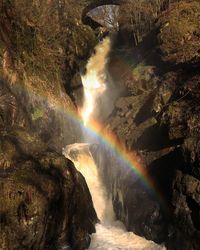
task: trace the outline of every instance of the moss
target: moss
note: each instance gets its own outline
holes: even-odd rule
[[[33,110],[32,114],[31,115],[33,121],[38,120],[38,119],[43,117],[44,114],[44,110],[40,107],[35,107]]]
[[[71,80],[73,75],[75,71],[79,71],[80,66],[82,66],[82,61],[85,61],[88,57],[91,51],[94,47],[96,45],[97,41],[95,34],[90,27],[87,26],[82,24],[80,19],[75,18],[75,19],[69,16],[67,20],[66,25],[67,35],[66,33],[67,40],[66,42],[68,45],[66,52],[66,62],[67,60],[66,74],[69,80]]]
[[[17,130],[13,133],[15,134],[17,138],[22,139],[20,140],[32,143],[36,142],[38,138],[37,137],[37,136],[29,132],[27,132],[23,130]]]
[[[145,62],[142,62],[133,68],[132,73],[130,80],[126,84],[127,88],[128,86],[129,91],[133,93],[134,94],[148,91],[152,91],[156,86],[157,88],[158,78],[156,75],[154,71],[155,67],[150,65],[146,65]]]
[[[65,169],[66,171],[67,163],[68,160],[62,156],[58,156],[58,154],[55,158],[55,154],[51,153],[47,153],[49,154],[45,154],[41,159],[41,156],[38,160],[41,165],[46,168],[49,168],[51,166],[57,166],[55,167],[59,169],[63,172]]]
[[[15,160],[19,155],[18,151],[17,151],[16,147],[10,140],[2,139],[0,141],[0,169],[4,169],[5,170],[11,168],[12,168],[13,164]]]
[[[134,68],[132,74],[133,72],[133,78],[137,80],[142,80],[149,81],[151,79],[151,75],[153,68],[152,66],[147,65],[146,66],[144,62],[140,63],[137,65],[138,66]]]
[[[0,42],[0,75],[2,78],[3,74],[3,53],[4,47],[1,41]]]
[[[160,19],[161,24],[160,35],[159,33],[160,47],[164,60],[176,63],[182,63],[199,62],[200,55],[199,52],[200,20],[199,16],[200,10],[200,2],[194,1],[182,1],[172,5],[170,10]]]
[[[33,155],[38,155],[38,154],[47,150],[48,144],[48,142],[45,142],[41,140],[40,136],[36,133],[19,129],[12,132],[12,136],[14,137],[17,142],[17,145],[24,154],[35,156]]]

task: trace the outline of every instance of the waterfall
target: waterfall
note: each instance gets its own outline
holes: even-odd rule
[[[67,145],[63,152],[64,155],[73,161],[76,167],[82,174],[85,178],[90,191],[95,209],[100,220],[100,223],[96,225],[96,233],[91,236],[91,241],[90,250],[115,250],[119,249],[124,250],[160,250],[165,248],[143,238],[138,236],[131,232],[127,232],[124,226],[121,222],[115,220],[115,218],[111,201],[107,195],[103,185],[93,158],[90,149],[91,138],[83,130],[83,135],[85,143],[78,143]],[[109,92],[107,92],[107,84],[106,67],[107,59],[110,48],[110,38],[105,38],[96,48],[96,52],[90,59],[86,68],[86,74],[82,78],[84,90],[84,103],[80,111],[86,131],[91,119],[100,119],[106,115],[112,110],[113,100],[110,100]],[[108,106],[107,110],[101,107],[104,100]],[[92,143],[97,143],[99,142],[92,141]],[[102,112],[106,112],[103,115]]]
[[[113,219],[113,213],[111,203],[108,210],[108,208],[106,198],[106,193],[103,187],[101,180],[100,176],[99,178],[98,170],[89,149],[89,144],[85,143],[77,143],[66,146],[64,154],[67,157],[73,161],[78,171],[80,171],[85,178],[89,189],[93,199],[93,204],[99,219],[100,219],[101,223],[107,223],[112,217]]]

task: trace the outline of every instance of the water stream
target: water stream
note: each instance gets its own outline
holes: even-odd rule
[[[111,202],[106,193],[93,158],[90,152],[90,144],[91,140],[86,133],[83,135],[85,143],[76,143],[71,145],[67,145],[64,151],[64,155],[72,160],[77,168],[84,176],[92,196],[94,207],[101,222],[102,223],[96,225],[96,233],[91,236],[91,244],[89,248],[91,250],[145,250],[158,250],[165,249],[165,247],[156,244],[143,238],[138,236],[131,232],[127,232],[122,222],[116,221]],[[87,73],[82,78],[85,96],[84,104],[80,112],[86,129],[91,119],[98,119],[101,115],[102,110],[98,106],[98,100],[105,95],[106,87],[106,80],[105,71],[106,59],[108,55],[110,47],[110,41],[107,37],[103,42],[96,47],[96,54],[91,57],[87,65]],[[112,103],[109,107],[112,107]]]

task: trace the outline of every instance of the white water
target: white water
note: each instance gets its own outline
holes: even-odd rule
[[[76,144],[68,145],[65,149],[65,156],[71,159],[74,163],[77,169],[82,173],[85,178],[91,194],[96,212],[97,212],[98,217],[101,221],[101,224],[96,224],[96,233],[91,236],[91,243],[89,249],[92,250],[164,250],[165,248],[143,238],[138,236],[133,233],[126,231],[124,226],[120,221],[115,221],[112,206],[107,196],[100,179],[98,173],[97,169],[91,154],[90,155],[88,144],[82,143],[84,144]]]
[[[93,199],[94,207],[98,216],[98,218],[102,221],[106,221],[106,219],[104,213],[106,210],[105,195],[105,191],[103,188],[103,186],[99,177],[97,169],[89,150],[88,146],[89,145],[85,143],[81,144],[75,143],[77,144],[68,145],[65,149],[65,156],[72,160],[74,163],[76,167],[82,174],[85,178],[89,189]]]
[[[83,106],[81,110],[81,114],[83,119],[84,124],[87,126],[88,122],[93,118],[97,118],[99,109],[97,106],[99,97],[103,95],[103,94],[106,89],[105,81],[106,79],[106,75],[104,74],[105,70],[106,59],[108,55],[110,48],[110,39],[106,38],[108,39],[104,39],[104,42],[96,47],[96,54],[90,58],[86,68],[87,71],[85,75],[82,76],[82,82],[84,89],[84,102]]]
[[[101,222],[101,224],[96,224],[96,233],[91,236],[91,244],[89,248],[91,250],[162,250],[166,249],[165,248],[143,238],[138,236],[131,232],[126,232],[124,225],[120,222],[115,220],[115,218],[111,202],[107,196],[98,173],[98,170],[89,149],[89,138],[85,138],[86,143],[81,144],[77,143],[71,145],[67,145],[63,152],[65,156],[71,159],[74,163],[77,169],[82,173],[85,178],[91,194],[92,196],[94,207]],[[87,74],[82,78],[85,96],[83,108],[81,110],[82,119],[86,127],[91,118],[97,118],[98,110],[97,104],[99,96],[103,95],[106,88],[105,76],[104,75],[106,60],[110,47],[110,41],[107,37],[96,49],[96,54],[92,57],[90,59],[87,66]]]

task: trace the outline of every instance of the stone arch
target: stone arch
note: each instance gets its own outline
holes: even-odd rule
[[[94,0],[94,1],[90,3],[83,9],[82,16],[82,22],[87,25],[91,26],[93,28],[98,28],[96,27],[101,26],[100,24],[96,22],[88,16],[87,15],[90,11],[98,7],[105,5],[119,5],[123,4],[127,2],[127,0]]]

